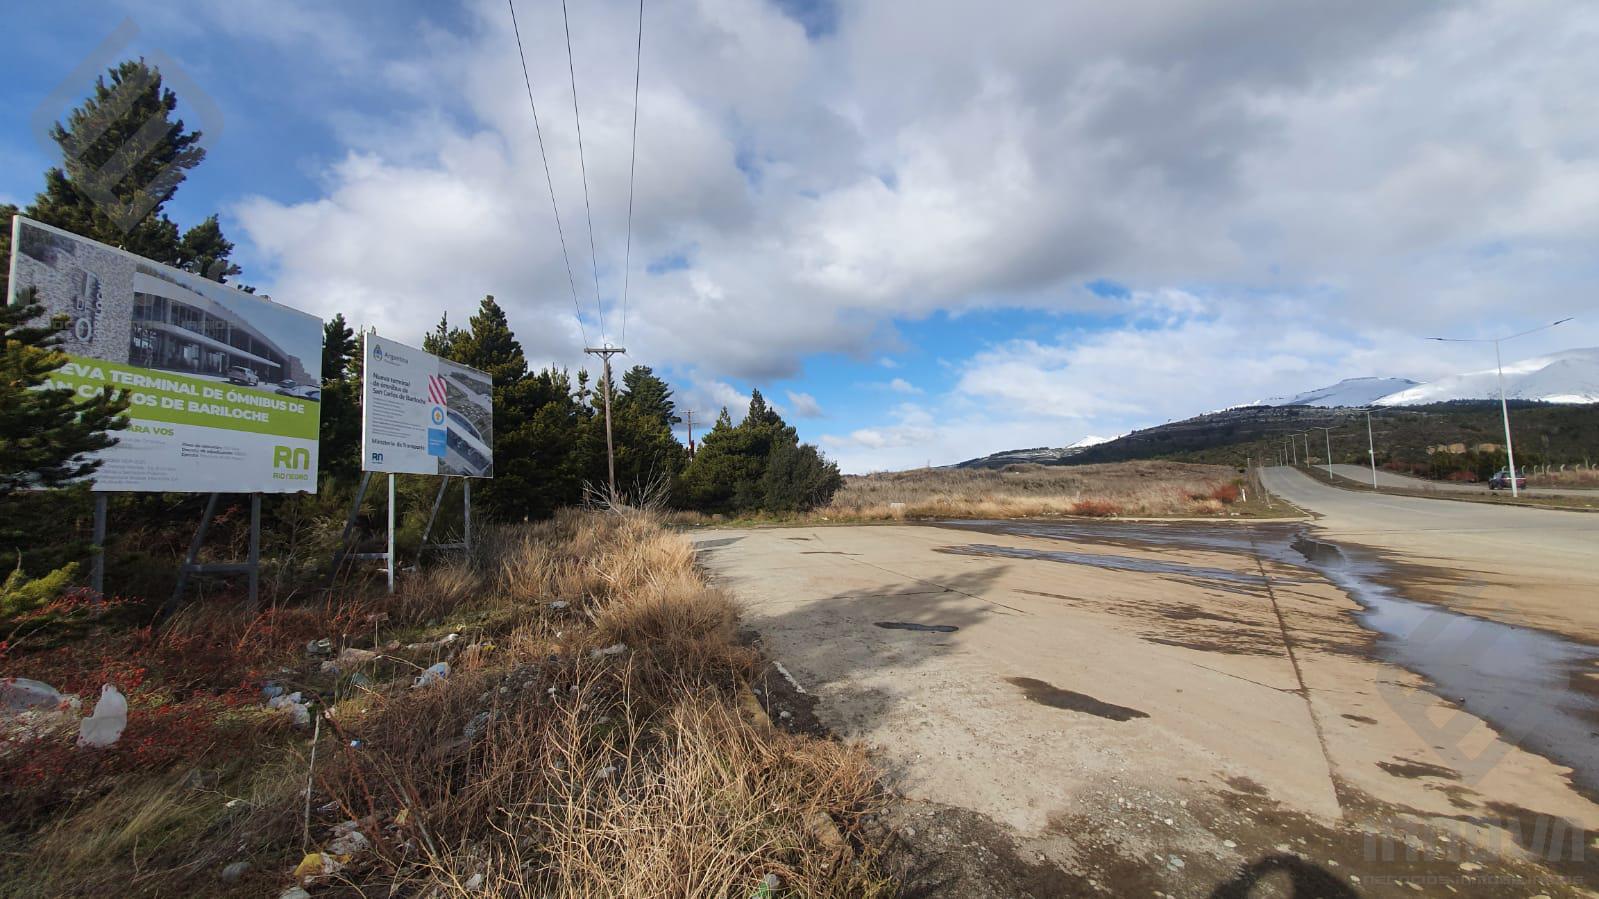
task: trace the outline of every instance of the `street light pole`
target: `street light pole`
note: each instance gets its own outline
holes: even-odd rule
[[[1428,339],[1443,342],[1492,342],[1495,349],[1497,378],[1505,436],[1511,488],[1513,497],[1519,497],[1519,488],[1517,482],[1518,473],[1515,464],[1512,438],[1508,412],[1508,405],[1503,381],[1502,358],[1500,346],[1502,342],[1557,326],[1571,320],[1571,316],[1549,324],[1514,334],[1500,337],[1471,339],[1434,337]]]
[[[1333,477],[1330,443],[1330,431],[1336,427],[1332,427],[1326,426],[1314,426],[1310,429],[1318,429],[1323,430],[1324,434],[1326,450],[1326,467],[1330,483]],[[1307,433],[1307,459],[1308,457],[1308,430]]]
[[[1372,486],[1374,491],[1378,488],[1377,473],[1375,462],[1374,440],[1372,430],[1371,411],[1368,407],[1365,412],[1368,434],[1368,453],[1372,477]]]

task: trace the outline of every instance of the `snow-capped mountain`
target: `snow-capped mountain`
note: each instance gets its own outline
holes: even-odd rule
[[[1066,446],[1066,450],[1081,449],[1118,439],[1120,435],[1109,437],[1105,437],[1090,435],[1082,438]]]
[[[1406,378],[1386,377],[1362,377],[1345,379],[1333,385],[1301,393],[1288,397],[1272,397],[1254,404],[1268,406],[1305,405],[1331,408],[1368,405],[1390,395],[1419,386],[1417,382]]]
[[[1506,398],[1557,403],[1599,403],[1599,348],[1583,348],[1512,362],[1503,367]],[[1491,399],[1499,397],[1498,372],[1493,368],[1451,376],[1395,392],[1376,400],[1376,404],[1386,406],[1404,406],[1472,399]]]

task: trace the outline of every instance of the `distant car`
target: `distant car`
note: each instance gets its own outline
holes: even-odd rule
[[[259,382],[259,377],[255,371],[247,367],[241,366],[233,366],[228,369],[226,377],[228,382],[248,386],[256,386]]]
[[[320,388],[307,385],[301,385],[292,380],[286,380],[279,383],[274,393],[280,395],[320,402]]]
[[[1511,473],[1509,469],[1502,469],[1494,474],[1488,481],[1489,490],[1511,489]],[[1517,474],[1515,478],[1514,486],[1516,490],[1526,489],[1527,479],[1526,474]]]

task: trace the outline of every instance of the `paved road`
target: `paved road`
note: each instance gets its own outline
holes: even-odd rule
[[[1379,469],[1377,473],[1378,487],[1482,495],[1489,492],[1487,485],[1456,482],[1430,480]],[[1522,494],[1538,496],[1568,496],[1599,500],[1599,490],[1575,488],[1532,487],[1521,490]],[[1372,478],[1371,468],[1359,465],[1334,463],[1331,470],[1335,476],[1355,482],[1362,486],[1370,486]]]
[[[1599,645],[1599,514],[1378,494],[1331,487],[1288,467],[1271,467],[1261,473],[1267,490],[1319,516],[1316,523],[1332,539],[1363,544],[1409,566],[1407,584],[1420,598],[1441,602],[1484,617],[1551,630]]]
[[[1599,807],[1575,793],[1558,765],[1504,743],[1469,710],[1438,699],[1421,677],[1366,655],[1372,635],[1357,623],[1355,602],[1313,571],[1257,553],[1260,541],[1286,542],[1295,528],[1281,524],[1148,524],[1080,522],[1071,536],[905,525],[712,530],[695,535],[702,561],[740,602],[742,622],[761,634],[763,650],[803,686],[820,722],[846,740],[863,742],[892,784],[911,801],[981,813],[1005,828],[1021,858],[1099,881],[1116,895],[1205,895],[1241,863],[1279,853],[1283,844],[1313,846],[1315,865],[1335,858],[1337,876],[1356,874],[1366,881],[1429,873],[1409,865],[1373,865],[1361,827],[1384,832],[1391,820],[1369,817],[1357,797],[1372,795],[1438,822],[1459,840],[1462,809],[1533,808],[1592,829],[1599,825]],[[1437,735],[1407,717],[1450,722],[1451,734],[1498,763],[1470,772],[1436,751]],[[967,838],[944,841],[938,815],[905,822],[942,852],[960,852]],[[996,892],[952,890],[938,895],[996,896]],[[1459,876],[1451,860],[1439,874]]]

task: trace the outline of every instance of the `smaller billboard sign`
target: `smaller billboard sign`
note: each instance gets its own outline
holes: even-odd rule
[[[492,381],[489,374],[368,333],[364,340],[362,469],[375,472],[429,474],[486,478],[493,478]]]

